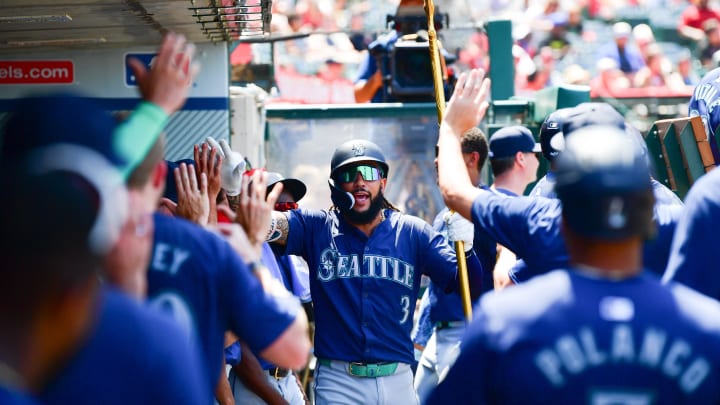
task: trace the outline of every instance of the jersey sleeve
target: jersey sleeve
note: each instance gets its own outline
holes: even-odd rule
[[[499,195],[483,190],[474,201],[472,207],[472,216],[476,232],[482,232],[492,239],[506,247],[528,262],[542,261],[546,261],[541,256],[546,255],[549,249],[556,250],[564,246],[560,233],[561,204],[558,200],[539,197],[508,197]]]
[[[663,277],[663,281],[672,280],[686,285],[702,293],[720,300],[720,271],[716,270],[717,259],[715,254],[717,247],[716,239],[718,224],[718,218],[720,218],[720,205],[706,197],[704,192],[692,193],[692,189],[686,200],[686,208],[685,215],[680,219],[675,232],[667,269]],[[696,183],[698,187],[703,187],[702,183]]]
[[[168,118],[167,114],[158,106],[150,102],[142,101],[133,112],[128,119],[123,122],[116,127],[113,137],[114,147],[126,161],[126,166],[123,170],[123,174],[126,178],[145,157],[160,135]]]
[[[239,337],[248,344],[253,352],[260,353],[279,337],[293,322],[300,309],[299,303],[295,297],[279,298],[269,295],[263,288],[260,282],[250,269],[232,249],[229,245],[223,242],[222,247],[223,251],[221,257],[223,261],[219,275],[219,282],[221,298],[223,305],[226,309],[232,331]]]
[[[327,218],[326,211],[317,211],[301,208],[287,212],[289,228],[287,240],[283,254],[300,256],[307,259],[307,255],[310,253],[308,243],[310,238],[307,236],[326,231],[323,226]]]

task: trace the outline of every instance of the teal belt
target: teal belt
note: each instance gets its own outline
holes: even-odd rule
[[[465,322],[463,321],[443,321],[435,323],[436,329],[439,330],[451,328],[457,328],[465,326]]]
[[[370,363],[350,362],[349,361],[347,370],[348,374],[359,377],[374,378],[392,375],[396,372],[398,366],[397,362]],[[326,366],[331,366],[331,360],[322,358],[318,360],[319,364]]]

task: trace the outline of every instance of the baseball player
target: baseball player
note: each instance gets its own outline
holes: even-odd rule
[[[479,197],[478,211],[475,219],[484,225],[476,231],[485,233],[495,240],[515,253],[524,262],[514,266],[509,275],[514,283],[526,281],[532,277],[567,265],[567,253],[564,241],[560,231],[562,224],[560,212],[562,207],[557,199],[518,197],[510,201],[498,196],[483,192]],[[676,223],[683,210],[682,205],[672,204],[656,204],[654,219],[658,226],[656,235],[644,245],[645,267],[658,274],[662,274],[666,265]],[[601,115],[596,113],[596,109],[581,105],[569,112],[563,127],[564,137],[568,137],[577,129],[600,122],[608,123],[607,114]],[[626,132],[624,120],[612,120],[616,128]],[[633,138],[628,136],[626,141],[641,147]]]
[[[663,277],[663,281],[673,280],[684,284],[716,299],[720,298],[720,275],[717,271],[713,240],[718,210],[720,206],[720,195],[716,189],[720,175],[719,170],[713,170],[695,182],[685,198],[686,212],[677,227],[666,272]],[[716,137],[715,132],[720,124],[720,85],[718,81],[720,77],[720,67],[706,74],[696,88],[689,103],[690,115],[701,115],[714,153],[717,149],[715,142]]]
[[[367,140],[353,140],[340,145],[332,156],[329,182],[334,207],[329,210],[315,211],[302,208],[274,215],[272,231],[274,242],[285,246],[285,253],[301,255],[307,262],[311,273],[310,282],[316,321],[314,352],[318,360],[314,381],[316,403],[375,403],[416,404],[417,400],[413,387],[413,377],[410,365],[413,361],[413,347],[410,334],[421,274],[426,274],[446,292],[457,288],[457,267],[455,253],[442,236],[419,218],[401,214],[382,196],[387,184],[388,164],[378,146]],[[449,218],[448,237],[451,241],[463,239],[469,252],[468,267],[471,288],[476,296],[480,291],[481,265],[471,250],[474,231],[468,221],[462,221],[455,215]]]
[[[165,316],[142,306],[109,286],[100,284],[100,269],[109,253],[128,238],[144,243],[148,228],[137,228],[127,211],[128,199],[121,174],[112,163],[122,161],[112,142],[115,120],[88,100],[58,96],[17,99],[3,131],[0,182],[5,193],[0,205],[0,249],[3,253],[3,282],[0,287],[0,348],[0,386],[11,382],[34,392],[42,403],[55,404],[203,403],[208,389],[199,375],[199,354],[189,341],[176,338],[183,331]],[[98,374],[98,364],[112,365]]]
[[[562,203],[563,229],[570,256],[569,270],[557,270],[503,292],[489,294],[481,300],[463,343],[460,356],[444,381],[432,395],[428,403],[594,403],[716,403],[720,398],[720,375],[716,366],[720,361],[720,304],[681,285],[662,286],[656,277],[643,271],[641,244],[652,230],[654,198],[647,164],[638,145],[629,143],[624,132],[612,127],[591,126],[579,130],[566,139],[566,148],[558,159],[556,171],[556,191]],[[453,180],[451,173],[458,173],[459,136],[457,115],[475,115],[474,84],[483,78],[474,70],[469,80],[461,79],[467,86],[456,104],[451,100],[440,134],[440,185],[449,205],[466,215],[475,217],[477,190],[464,178]]]
[[[308,401],[296,375],[292,369],[277,366],[262,359],[253,360],[249,358],[256,357],[245,344],[242,348],[242,360],[235,365],[231,370],[228,377],[236,403],[251,404],[279,403],[281,401],[295,405],[304,405]],[[281,282],[285,288],[299,298],[303,304],[309,319],[311,318],[309,281],[307,271],[301,274],[298,268],[302,269],[301,264],[292,256],[276,254],[267,243],[263,245],[263,260],[272,276]],[[275,210],[281,212],[299,208],[297,202],[306,194],[306,186],[302,181],[292,178],[285,178],[278,172],[267,172],[268,180],[267,193],[271,192],[275,185],[279,183],[283,185],[283,189],[275,205]],[[254,361],[258,361],[256,370],[249,366],[255,365]],[[257,370],[262,370],[260,375]],[[236,345],[240,346],[239,341]]]
[[[419,308],[421,313],[413,340],[414,343],[424,346],[415,375],[414,385],[420,404],[424,402],[433,388],[438,384],[441,376],[450,366],[449,361],[454,359],[451,353],[456,349],[465,330],[465,318],[460,297],[456,294],[448,294],[431,282],[425,292]],[[488,144],[484,133],[476,126],[464,132],[462,140],[463,161],[473,184],[481,187],[481,171],[488,155]],[[497,252],[495,242],[483,237],[483,233],[474,233],[473,249],[484,269],[493,269]],[[435,217],[433,228],[447,237],[447,226],[445,220],[449,210],[445,208]],[[483,270],[483,292],[493,289],[492,272]],[[422,334],[424,330],[429,331],[428,339],[423,342]],[[421,315],[426,307],[430,313],[426,316]],[[430,326],[424,326],[421,322],[427,322]]]
[[[232,247],[216,233],[210,232],[186,221],[157,214],[151,217],[154,224],[152,254],[146,278],[150,305],[170,313],[183,330],[173,335],[172,339],[183,340],[200,349],[201,355],[199,370],[201,376],[201,387],[205,387],[203,402],[209,402],[214,388],[220,376],[225,331],[230,330],[245,339],[252,348],[277,364],[288,367],[301,367],[305,365],[309,349],[306,320],[298,301],[281,287],[268,283],[264,268],[242,260]],[[164,138],[160,137],[128,177],[129,198],[139,202],[129,208],[135,217],[148,217],[158,204],[163,190],[166,166],[163,160]],[[83,111],[90,116],[103,113],[76,97],[56,97],[34,102],[38,111],[65,108],[61,111]],[[264,176],[256,179],[256,188],[246,187],[245,203],[264,209],[265,201]],[[99,144],[113,149],[115,144],[112,133],[102,133],[90,140],[88,136],[77,138],[92,148]],[[250,246],[244,233],[236,225],[222,228],[244,246]],[[267,213],[257,216],[259,222],[267,224]],[[258,250],[248,249],[245,253],[247,257],[257,254]],[[119,167],[124,167],[122,158],[113,161]],[[127,250],[126,255],[134,255],[133,251]]]
[[[626,122],[620,113],[608,104],[604,103],[589,102],[580,104],[573,108],[564,108],[551,113],[542,124],[540,130],[540,138],[543,156],[550,162],[550,170],[544,177],[540,179],[530,193],[531,196],[541,196],[551,198],[556,198],[554,190],[554,161],[564,147],[564,132],[573,130],[564,126],[567,117],[572,114],[581,111],[588,117],[585,124],[605,124],[624,129],[631,138],[641,146],[644,155],[649,163],[649,153],[641,133],[634,127]],[[684,205],[679,197],[664,185],[655,179],[651,178],[657,204]]]

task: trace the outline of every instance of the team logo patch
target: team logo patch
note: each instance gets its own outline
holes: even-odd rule
[[[365,147],[361,144],[353,144],[352,149],[354,156],[361,156],[365,154]]]

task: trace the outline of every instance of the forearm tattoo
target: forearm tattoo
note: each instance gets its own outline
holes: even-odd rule
[[[271,222],[271,226],[270,230],[266,239],[269,242],[274,242],[278,241],[283,242],[287,241],[287,238],[289,230],[289,223],[286,216],[284,214],[273,216]]]

